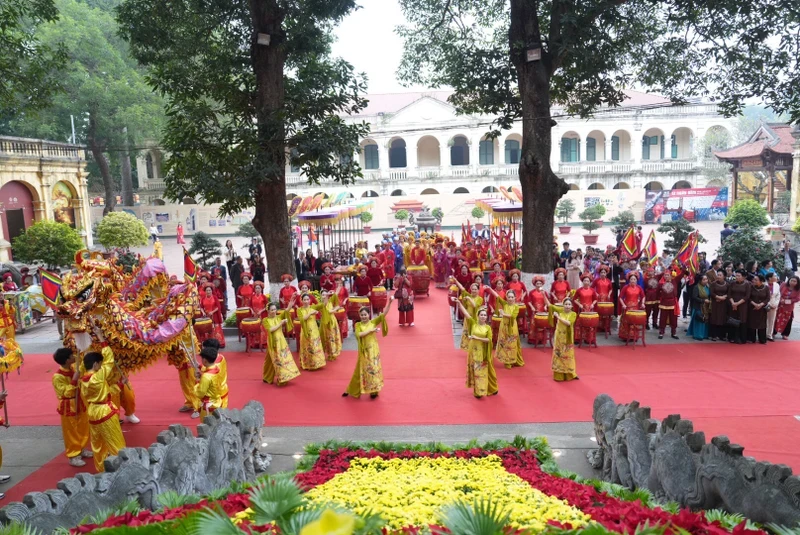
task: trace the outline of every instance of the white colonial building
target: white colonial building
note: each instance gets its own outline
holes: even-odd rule
[[[485,137],[492,118],[483,116],[459,116],[447,101],[448,92],[434,92],[369,95],[369,106],[359,115],[349,120],[369,122],[371,134],[361,142],[361,152],[357,155],[365,178],[347,189],[354,197],[409,196],[432,194],[481,194],[517,179],[521,140],[521,123],[492,142]],[[731,122],[721,116],[715,104],[699,103],[674,107],[663,97],[630,91],[628,100],[619,108],[599,110],[589,121],[564,115],[558,107],[551,110],[557,125],[553,131],[552,169],[576,190],[645,188],[660,189],[719,186],[724,184],[708,184],[702,173],[703,166],[715,164],[711,155],[699,155],[694,143],[712,129],[731,130]],[[320,192],[320,186],[309,186],[300,169],[287,165],[287,183],[292,194],[304,196]],[[339,186],[323,183],[325,193],[336,193]]]

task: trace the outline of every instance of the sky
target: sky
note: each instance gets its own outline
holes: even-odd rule
[[[405,22],[398,0],[358,0],[361,7],[344,20],[335,31],[338,40],[333,46],[333,55],[342,57],[353,65],[356,72],[365,72],[368,78],[368,93],[375,94],[380,93],[403,92],[426,89],[422,87],[405,88],[397,80],[395,74],[401,59],[404,41],[394,32],[396,26]]]

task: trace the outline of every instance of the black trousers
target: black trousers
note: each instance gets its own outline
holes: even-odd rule
[[[728,330],[727,326],[723,325],[717,325],[709,324],[709,335],[711,338],[726,339],[728,335]]]
[[[729,325],[728,336],[729,341],[736,343],[746,343],[748,338],[746,321],[737,326]]]
[[[691,314],[692,305],[691,302],[691,294],[694,286],[685,285],[683,293],[682,314],[683,318]]]
[[[612,299],[614,306],[614,317],[619,315],[618,311],[618,307],[619,283],[612,283]]]
[[[762,344],[767,344],[766,331],[766,327],[762,329],[748,329],[748,341],[753,342],[757,341]]]

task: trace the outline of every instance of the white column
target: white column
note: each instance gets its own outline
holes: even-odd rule
[[[384,139],[379,141],[377,140],[379,152],[379,167],[382,176],[387,177],[390,168],[389,165],[389,150],[388,145],[389,141],[388,139]]]
[[[480,160],[480,140],[481,136],[471,139],[470,143],[469,152],[469,163],[473,174],[478,168]]]
[[[410,177],[418,177],[418,146],[419,137],[413,138],[405,138],[406,144],[406,156],[408,175]]]
[[[800,201],[800,125],[796,125],[791,135],[795,138],[793,156],[793,164],[791,182],[790,220],[790,226],[797,220],[798,204]]]
[[[443,175],[449,175],[451,163],[450,158],[450,148],[446,139],[440,139],[440,168]]]
[[[612,148],[611,150],[612,143],[610,138],[606,136],[604,144],[604,160],[607,161],[611,161],[612,159]]]

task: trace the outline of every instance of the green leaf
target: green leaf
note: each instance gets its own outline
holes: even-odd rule
[[[474,500],[471,504],[462,501],[443,507],[439,515],[439,523],[449,531],[434,528],[434,533],[441,534],[449,533],[453,535],[497,535],[502,534],[510,519],[510,511],[502,506],[497,501],[486,499]]]
[[[300,490],[291,478],[285,477],[281,478],[273,478],[263,483],[250,491],[251,507],[254,512],[254,521],[259,524],[279,523],[284,521],[305,504],[305,500]]]
[[[115,248],[130,249],[128,248],[147,245],[150,234],[142,221],[130,214],[125,212],[114,212],[106,214],[96,227],[96,233],[97,241],[107,249]]]
[[[13,240],[14,255],[16,260],[28,263],[41,262],[49,269],[70,265],[74,262],[75,253],[86,246],[78,232],[67,224],[50,221],[37,221]]]

